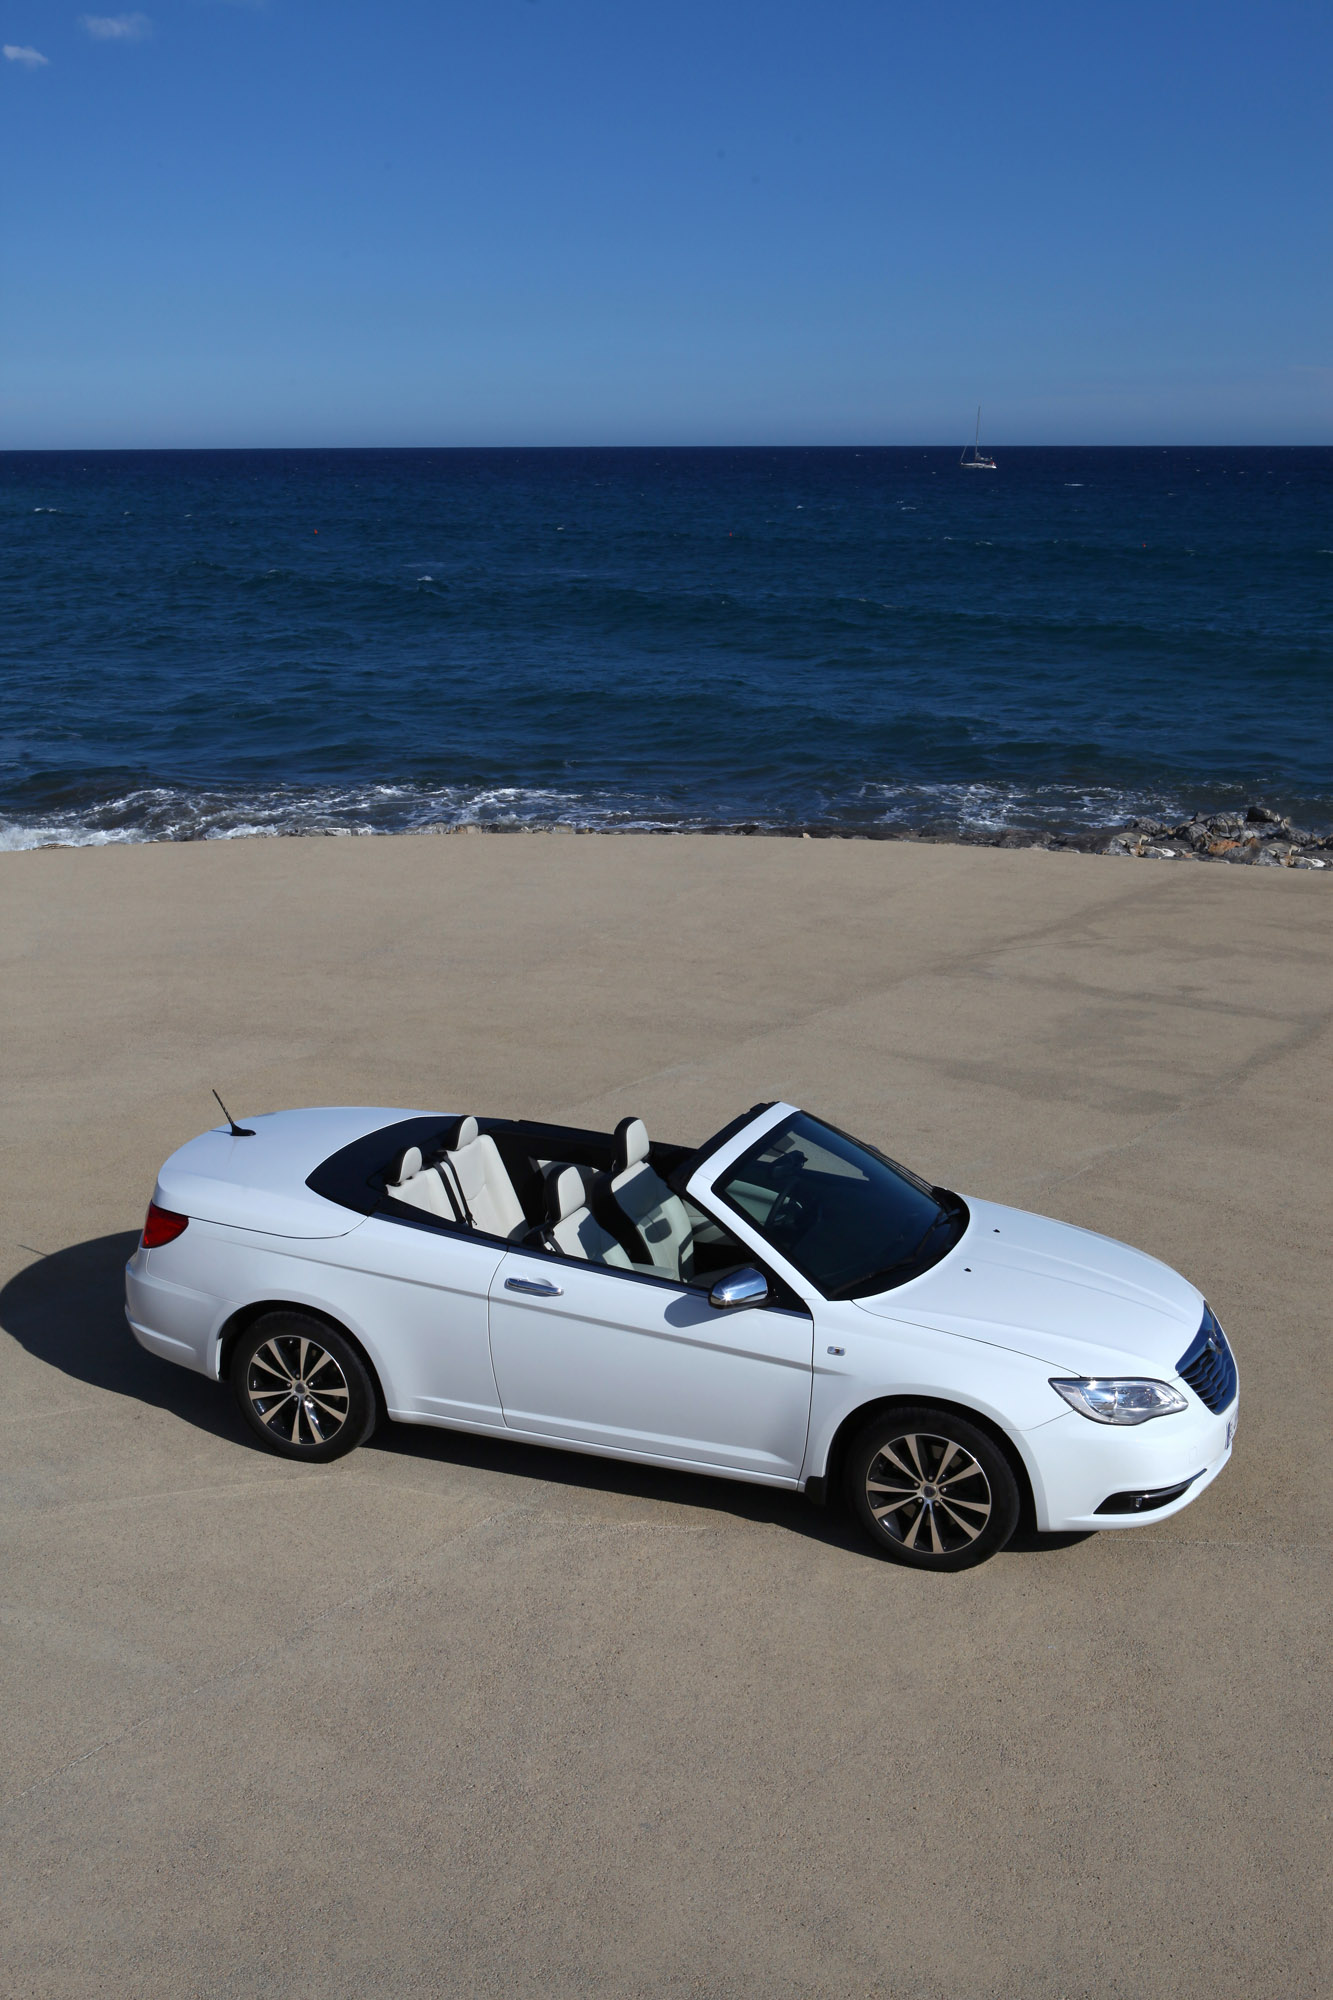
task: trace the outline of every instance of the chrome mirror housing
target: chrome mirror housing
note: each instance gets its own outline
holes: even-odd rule
[[[718,1309],[732,1309],[745,1306],[756,1306],[765,1303],[769,1296],[768,1281],[760,1271],[753,1267],[745,1267],[719,1280],[709,1293],[709,1304]]]

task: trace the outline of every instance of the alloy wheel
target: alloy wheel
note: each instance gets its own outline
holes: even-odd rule
[[[880,1530],[905,1549],[923,1555],[947,1556],[964,1551],[979,1539],[992,1518],[993,1498],[990,1483],[978,1459],[958,1440],[922,1432],[908,1432],[885,1441],[872,1459],[866,1474],[866,1502]]]
[[[351,1405],[350,1389],[344,1371],[333,1354],[316,1340],[301,1334],[271,1336],[257,1347],[246,1369],[246,1391],[255,1416],[274,1437],[289,1445],[323,1446],[332,1443],[347,1422]]]

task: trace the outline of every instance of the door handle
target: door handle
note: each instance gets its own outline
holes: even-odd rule
[[[542,1297],[562,1296],[562,1288],[548,1281],[542,1280],[530,1280],[513,1277],[509,1277],[504,1281],[505,1289]]]

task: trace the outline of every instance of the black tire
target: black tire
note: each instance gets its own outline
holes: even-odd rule
[[[376,1426],[377,1406],[374,1387],[363,1360],[345,1336],[321,1320],[296,1310],[274,1310],[257,1319],[237,1341],[228,1372],[243,1419],[267,1449],[287,1458],[319,1463],[339,1458],[367,1440]]]
[[[952,1411],[924,1404],[878,1414],[859,1432],[847,1455],[844,1480],[847,1499],[876,1548],[891,1559],[921,1570],[958,1571],[985,1561],[1009,1542],[1019,1521],[1020,1504],[1018,1483],[1005,1453],[984,1430]]]

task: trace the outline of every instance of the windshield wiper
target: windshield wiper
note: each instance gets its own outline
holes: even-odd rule
[[[895,1269],[913,1261],[918,1257],[932,1234],[943,1224],[951,1222],[955,1219],[957,1211],[942,1208],[910,1250],[889,1269]]]
[[[879,1280],[890,1278],[906,1269],[919,1260],[929,1239],[942,1224],[959,1220],[967,1214],[966,1202],[961,1197],[946,1189],[931,1189],[940,1204],[940,1210],[914,1245],[891,1265],[851,1281],[827,1295],[833,1299],[841,1299],[877,1289]]]

